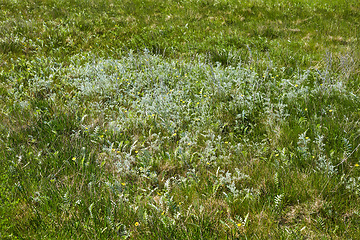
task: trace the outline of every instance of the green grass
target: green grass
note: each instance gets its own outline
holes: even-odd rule
[[[360,4],[356,1],[208,1],[79,1],[18,1],[2,0],[0,4],[0,168],[0,235],[2,239],[266,239],[356,239],[360,233],[360,210],[358,205],[360,193],[359,140],[360,101],[359,96],[359,44]]]

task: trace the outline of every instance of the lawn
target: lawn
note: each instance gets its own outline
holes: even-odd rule
[[[360,234],[360,110],[360,5],[359,1],[255,0],[240,1],[230,0],[135,0],[73,1],[37,0],[0,0],[0,238],[7,239],[356,239]]]

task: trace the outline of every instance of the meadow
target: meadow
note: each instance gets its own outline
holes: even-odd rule
[[[132,0],[70,0],[0,0],[0,239],[358,239],[360,235],[360,44],[360,3],[356,0],[268,0]]]

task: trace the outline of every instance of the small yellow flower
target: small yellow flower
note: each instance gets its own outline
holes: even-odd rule
[[[243,225],[240,223],[238,223],[237,226],[240,227]]]
[[[162,215],[166,214],[165,213],[164,210],[161,214]]]
[[[152,117],[156,116],[154,115],[156,114],[152,114]]]
[[[307,111],[307,108],[305,108],[305,111]]]
[[[192,144],[190,143],[186,144],[189,146]]]
[[[210,163],[208,162],[205,163],[208,165],[210,165]]]
[[[355,164],[355,167],[359,167],[360,165],[359,164]]]
[[[225,144],[228,144],[227,140],[226,142],[225,140]]]
[[[75,161],[76,159],[76,157],[73,157],[72,160]]]
[[[296,84],[295,87],[298,87],[298,84]]]
[[[331,109],[329,110],[330,114],[333,110]]]
[[[120,153],[120,151],[117,151],[117,153]]]
[[[101,135],[100,138],[103,138],[104,136],[105,135]]]
[[[310,138],[308,137],[305,138],[306,140]]]
[[[136,227],[139,226],[139,222],[135,222],[135,225]]]
[[[278,153],[274,155],[277,157],[280,155]]]
[[[112,149],[112,151],[115,151],[115,149]]]
[[[198,101],[197,104],[200,104]]]
[[[120,184],[124,186],[127,184],[123,182]]]
[[[138,152],[136,149],[135,153],[137,154]]]
[[[174,133],[173,136],[176,136],[176,133]]]

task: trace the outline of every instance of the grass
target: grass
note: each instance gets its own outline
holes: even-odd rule
[[[15,1],[5,0],[0,2],[0,97],[0,217],[0,234],[3,239],[265,239],[351,239],[359,236],[360,211],[358,204],[360,191],[359,142],[359,53],[358,36],[360,4],[356,1],[230,1]]]

